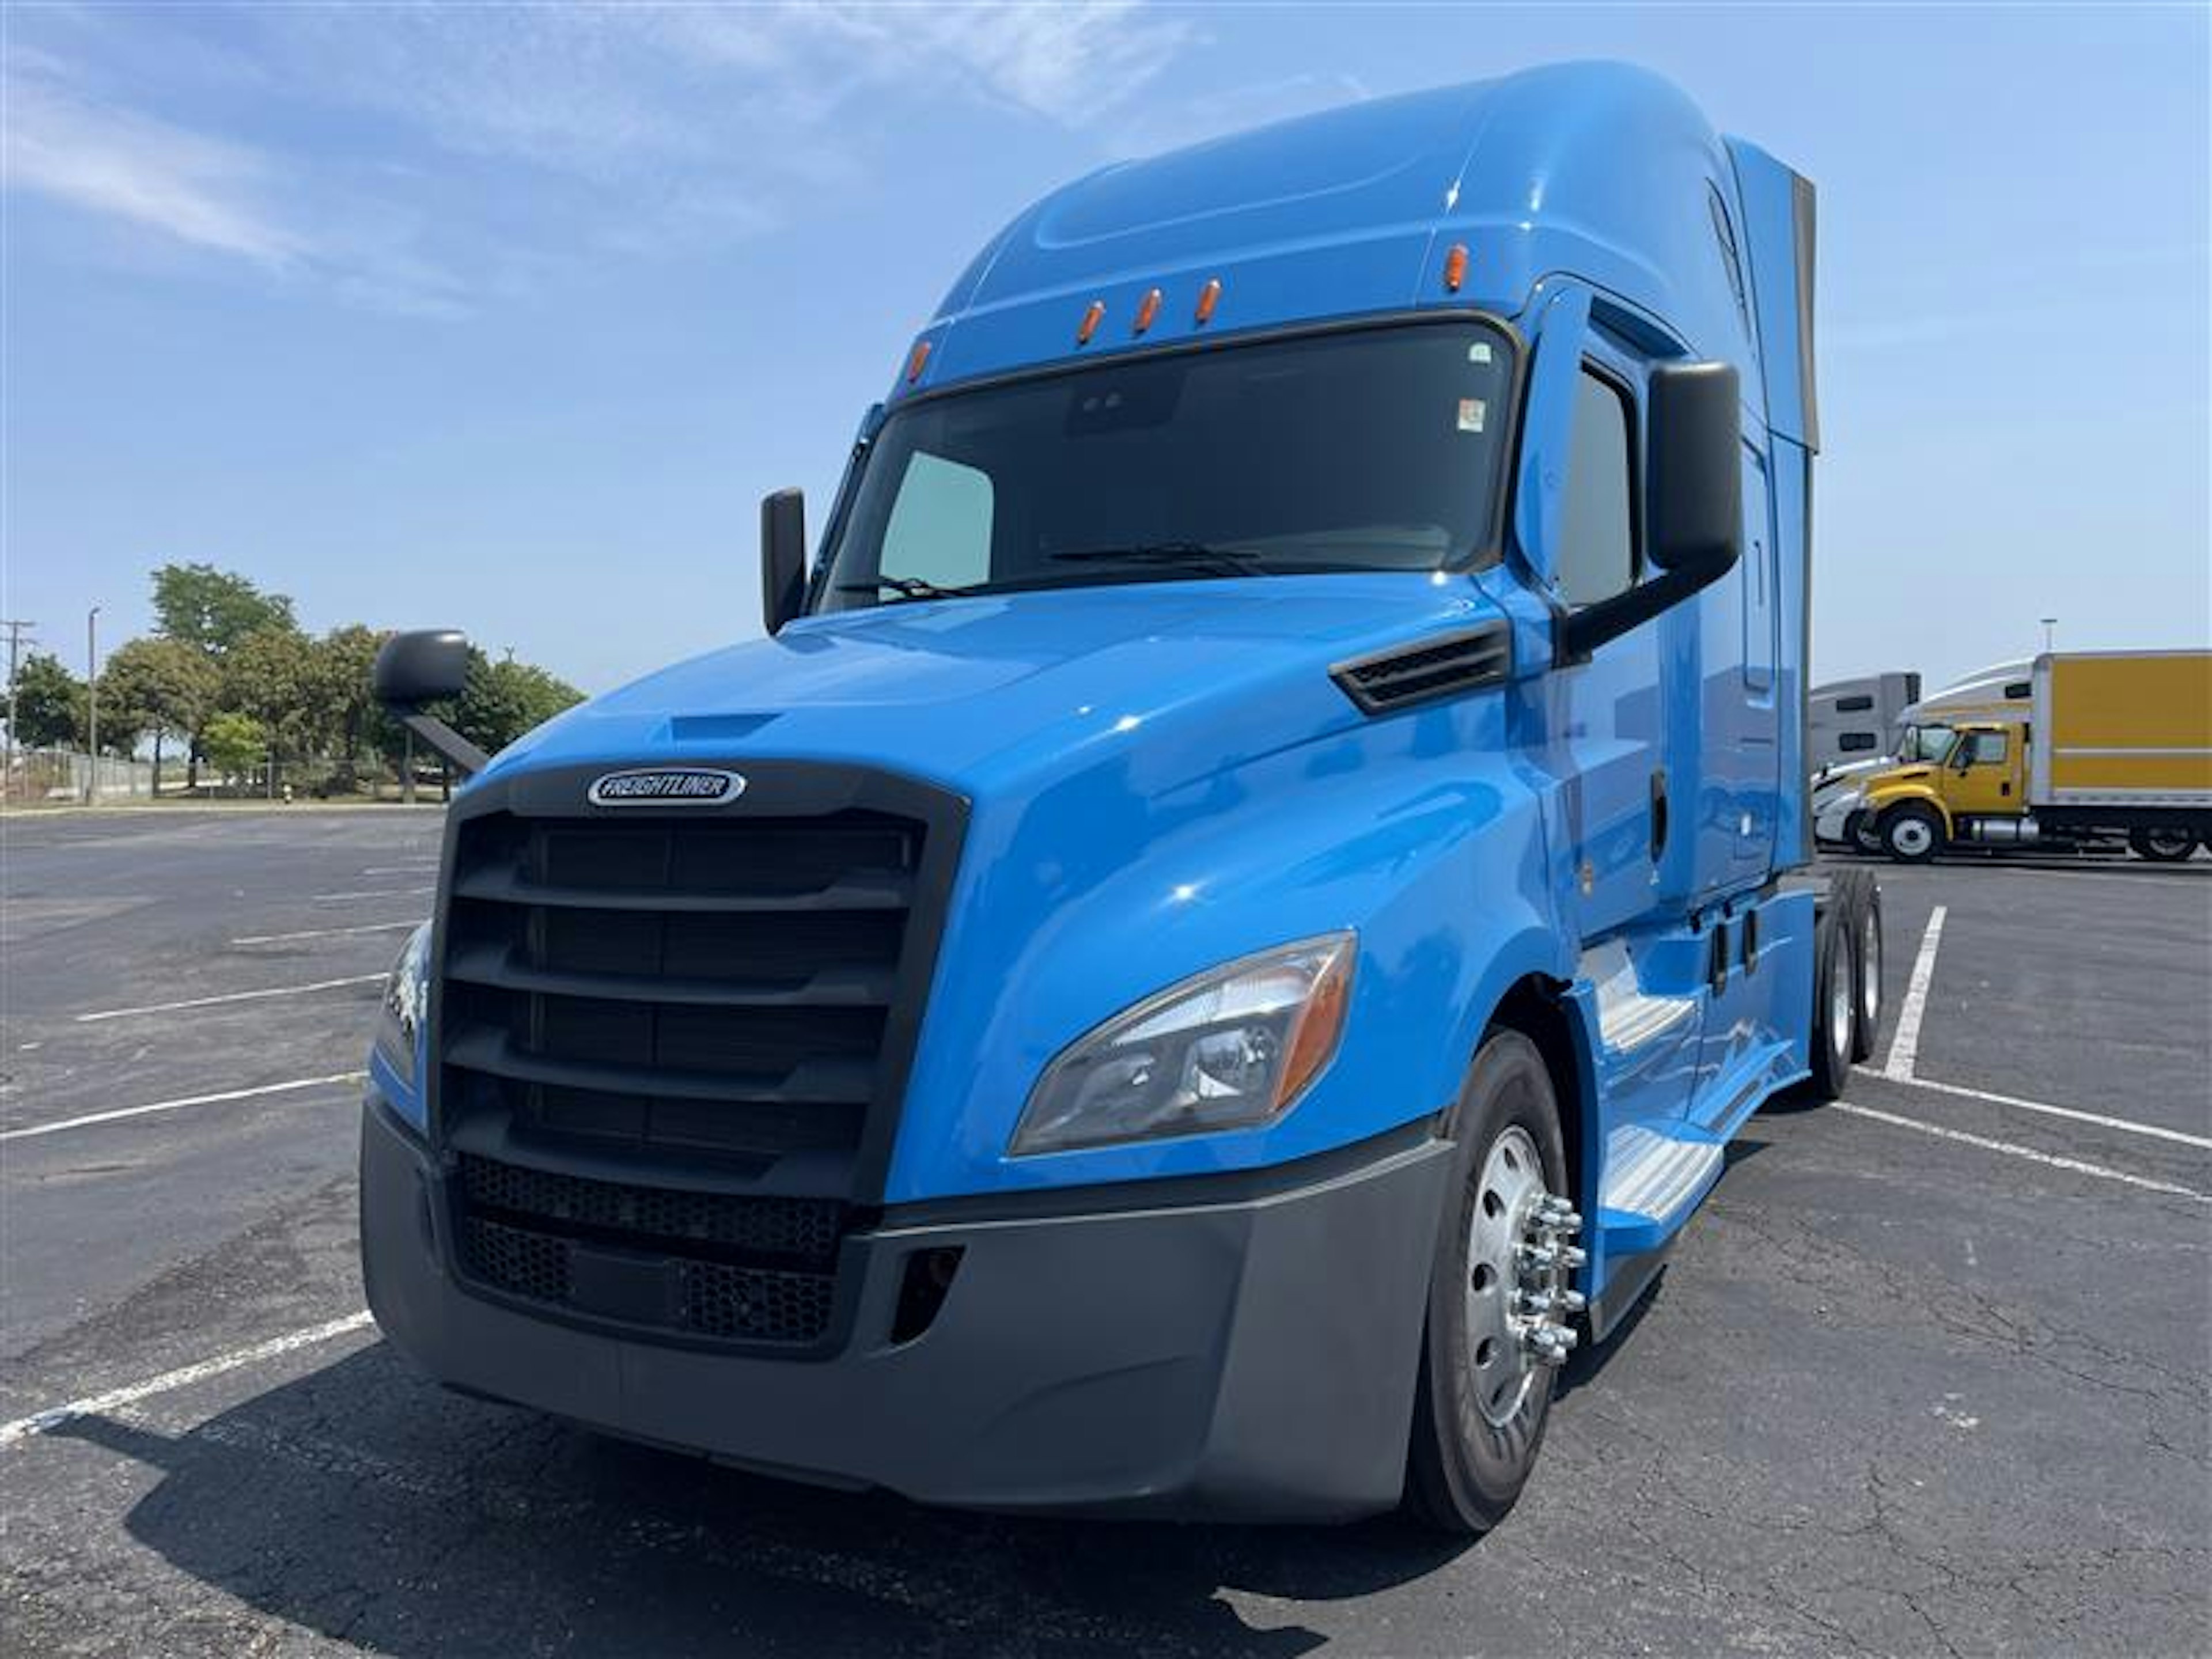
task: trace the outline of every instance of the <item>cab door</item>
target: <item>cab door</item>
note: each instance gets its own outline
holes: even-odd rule
[[[1947,768],[1943,791],[1945,802],[1954,817],[2010,817],[2023,811],[2022,753],[2026,727],[1987,727],[1963,731]]]

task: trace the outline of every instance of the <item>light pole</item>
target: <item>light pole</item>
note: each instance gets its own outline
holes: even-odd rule
[[[88,805],[96,805],[98,781],[98,720],[96,680],[96,623],[101,607],[94,605],[88,612],[88,665],[87,682],[88,701],[88,781],[86,800]]]
[[[2058,619],[2055,617],[2045,617],[2040,619],[2045,633],[2044,650],[2047,653],[2054,648],[2054,638],[2056,623]]]

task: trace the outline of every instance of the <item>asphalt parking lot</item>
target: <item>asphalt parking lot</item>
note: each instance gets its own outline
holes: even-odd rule
[[[2206,1652],[2212,1626],[2212,863],[1886,866],[1887,1018],[1875,1062],[1837,1107],[1772,1109],[1752,1124],[1653,1298],[1608,1345],[1571,1365],[1536,1481],[1508,1524],[1475,1546],[1443,1544],[1395,1522],[1299,1531],[1015,1522],[782,1486],[446,1395],[412,1375],[365,1323],[352,1245],[357,1073],[380,975],[429,898],[439,821],[433,810],[276,813],[132,813],[14,820],[6,828],[4,1068],[0,1121],[0,1647],[35,1655],[1062,1653]]]

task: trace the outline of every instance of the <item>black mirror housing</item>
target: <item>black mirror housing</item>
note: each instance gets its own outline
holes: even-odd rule
[[[793,488],[777,490],[764,497],[761,505],[762,619],[764,629],[771,637],[802,612],[805,600],[805,510],[803,491]]]
[[[1723,362],[1666,363],[1652,371],[1648,391],[1647,552],[1651,563],[1664,572],[1687,571],[1701,574],[1700,587],[1733,568],[1740,556],[1742,528],[1741,396],[1738,372]]]
[[[459,696],[466,686],[471,652],[465,634],[451,629],[409,631],[394,635],[380,647],[372,670],[373,694],[420,738],[467,777],[483,769],[490,760],[486,752],[438,718],[421,712],[423,703]]]
[[[428,702],[458,696],[465,685],[469,660],[468,640],[462,632],[449,629],[408,631],[392,635],[380,649],[374,662],[371,684],[378,702],[396,709],[410,710]]]
[[[1647,392],[1644,546],[1647,561],[1657,574],[1620,594],[1573,613],[1559,624],[1557,659],[1573,662],[1698,592],[1732,570],[1741,556],[1742,533],[1741,392],[1737,371],[1726,362],[1667,362],[1652,370]]]

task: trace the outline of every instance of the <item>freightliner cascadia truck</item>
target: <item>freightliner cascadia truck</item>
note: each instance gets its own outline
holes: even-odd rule
[[[1639,70],[1583,64],[1364,104],[1093,173],[1023,211],[959,276],[866,417],[811,561],[794,491],[763,504],[763,638],[718,651],[580,706],[484,763],[434,712],[459,682],[459,635],[400,635],[379,659],[380,695],[475,775],[449,811],[434,919],[397,963],[372,1057],[362,1151],[362,1240],[369,1304],[392,1345],[451,1387],[774,1475],[988,1510],[1317,1520],[1409,1507],[1460,1533],[1495,1524],[1528,1479],[1568,1351],[1603,1339],[1651,1282],[1749,1115],[1788,1085],[1832,1095],[1872,1041],[1881,916],[1867,876],[1808,880],[1803,720],[1814,417],[1812,187]]]

